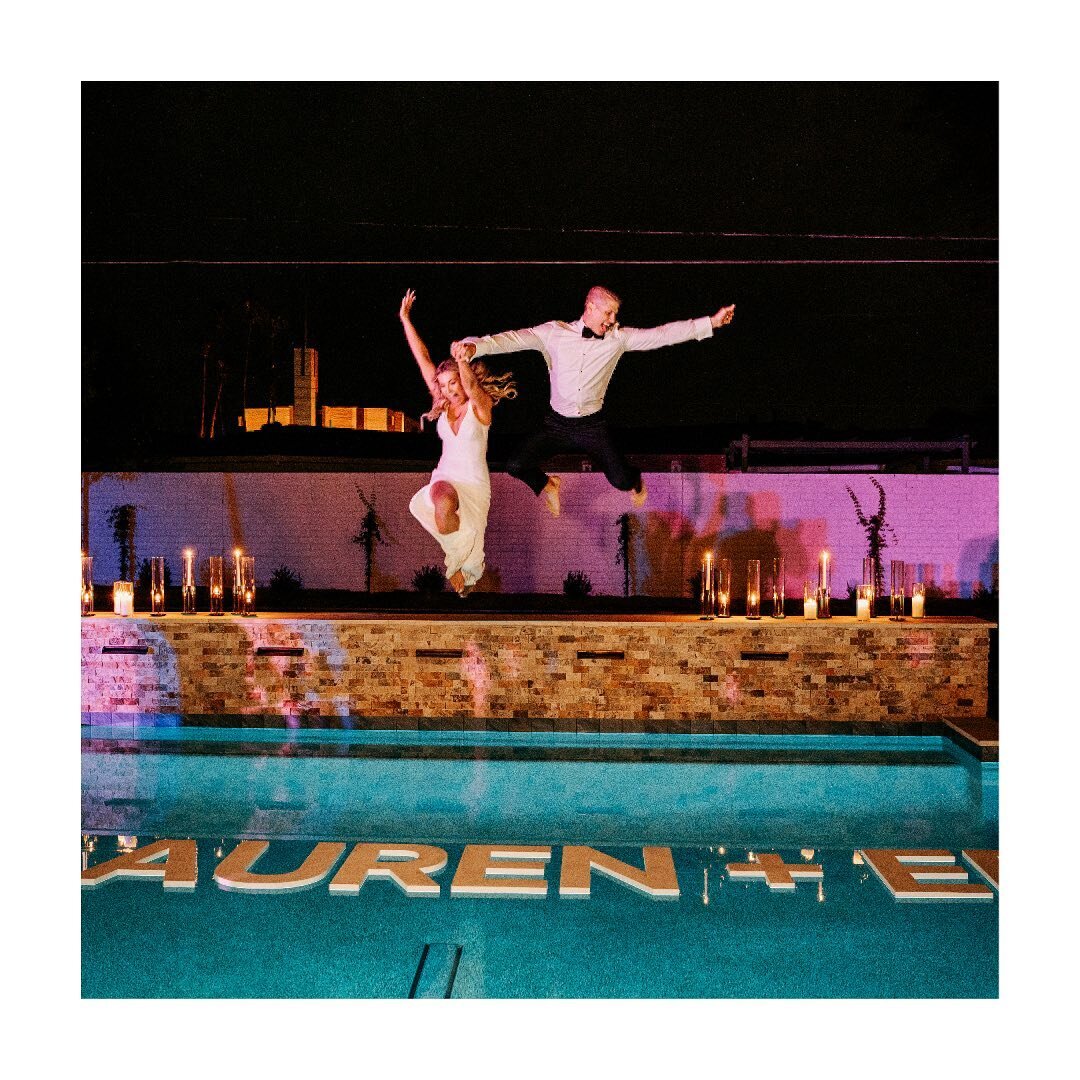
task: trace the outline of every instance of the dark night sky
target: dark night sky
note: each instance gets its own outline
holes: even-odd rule
[[[406,286],[418,290],[416,321],[436,354],[454,337],[578,316],[585,288],[599,280],[623,294],[622,322],[645,326],[738,303],[737,321],[708,342],[624,357],[607,398],[615,422],[628,428],[712,425],[724,440],[741,430],[834,434],[976,434],[989,446],[997,436],[997,86],[991,83],[639,84],[94,84],[83,89],[83,444],[108,448],[106,416],[118,405],[129,406],[136,449],[157,448],[197,432],[202,342],[213,339],[230,366],[225,398],[230,418],[239,410],[240,304],[250,298],[287,323],[279,338],[280,401],[290,401],[289,350],[302,338],[306,308],[309,341],[320,349],[323,402],[390,405],[418,415],[427,398],[401,337],[395,310]],[[511,434],[530,427],[546,401],[546,378],[539,355],[509,356],[523,394],[500,408],[500,429]],[[271,342],[255,332],[249,402],[266,403]],[[168,407],[145,408],[166,387]]]

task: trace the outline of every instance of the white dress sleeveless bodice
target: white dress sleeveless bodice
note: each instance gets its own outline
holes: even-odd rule
[[[433,482],[439,479],[484,485],[490,490],[490,476],[487,463],[488,427],[478,419],[470,401],[455,435],[446,411],[440,414],[437,423],[437,431],[442,441],[442,455],[432,475]]]

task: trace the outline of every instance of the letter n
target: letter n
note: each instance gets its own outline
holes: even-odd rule
[[[559,891],[561,897],[589,897],[591,893],[591,871],[594,870],[627,886],[654,898],[677,898],[680,894],[670,847],[646,847],[642,848],[644,868],[640,869],[587,846],[565,846],[562,855]]]

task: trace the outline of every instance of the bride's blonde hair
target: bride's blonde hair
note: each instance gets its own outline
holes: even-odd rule
[[[511,372],[495,375],[491,373],[482,359],[475,358],[469,362],[470,368],[478,382],[494,403],[509,398],[516,398],[517,392]],[[434,387],[431,410],[423,415],[421,420],[436,420],[448,407],[448,400],[443,396],[441,386],[438,381],[438,377],[441,373],[458,370],[458,363],[450,358],[440,363],[435,370]]]

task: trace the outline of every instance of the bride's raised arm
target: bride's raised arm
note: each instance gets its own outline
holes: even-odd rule
[[[415,292],[409,288],[401,301],[399,315],[405,334],[408,343],[429,391],[434,397],[436,389],[435,375],[436,368],[430,357],[430,353],[411,320],[411,310],[416,298]]]

